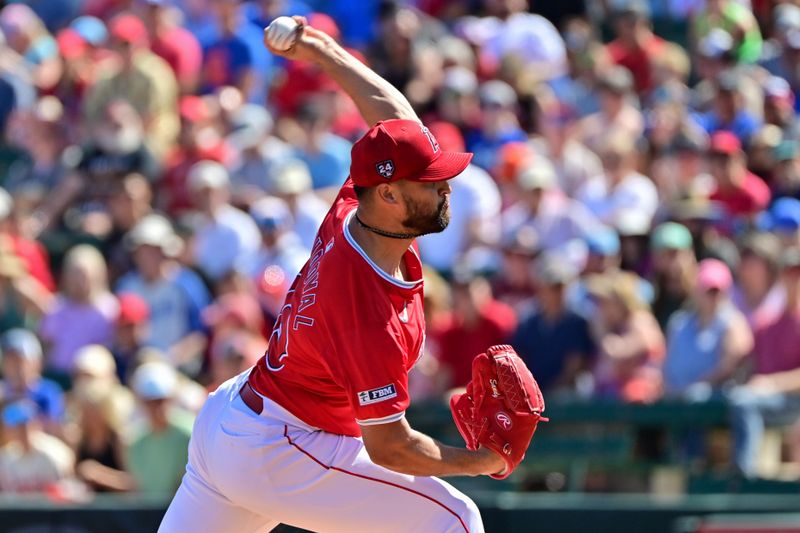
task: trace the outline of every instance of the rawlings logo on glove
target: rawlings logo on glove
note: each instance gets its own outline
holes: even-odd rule
[[[507,466],[503,472],[490,476],[497,479],[507,478],[523,459],[539,421],[548,421],[542,416],[545,406],[543,396],[533,376],[511,346],[500,345],[492,347],[474,359],[472,367],[472,378],[464,394],[454,395],[450,402],[454,420],[469,449],[476,451],[480,445],[497,452],[504,460]]]

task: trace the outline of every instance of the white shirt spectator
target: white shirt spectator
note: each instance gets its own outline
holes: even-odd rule
[[[71,476],[74,467],[75,459],[74,453],[68,446],[56,437],[37,431],[31,437],[31,451],[26,451],[20,443],[15,441],[7,443],[0,450],[0,491],[21,493],[26,492],[41,492],[49,485]]]
[[[577,199],[585,205],[604,223],[613,226],[620,217],[628,210],[635,210],[650,219],[655,215],[659,205],[658,192],[652,181],[647,177],[636,172],[630,172],[616,186],[612,186],[604,175],[597,176],[589,180],[577,193]]]
[[[330,207],[314,193],[309,192],[300,195],[296,200],[292,214],[294,221],[294,231],[300,238],[302,245],[309,250],[313,249],[314,240],[321,224]]]
[[[487,243],[495,243],[500,233],[499,220],[501,201],[499,190],[493,179],[482,169],[474,165],[469,165],[463,173],[449,181],[452,189],[450,201],[451,218],[448,227],[441,233],[428,235],[418,241],[423,261],[438,270],[450,270],[456,258],[466,251],[472,240]]]
[[[498,63],[507,55],[514,55],[520,58],[527,64],[533,64],[540,68],[543,79],[554,79],[567,73],[566,47],[562,37],[553,24],[541,15],[529,13],[516,13],[504,20],[493,17],[467,20],[463,28],[468,39],[481,45],[482,52]]]
[[[535,215],[531,212],[530,207],[523,202],[518,202],[507,209],[503,215],[503,231],[505,235],[513,235],[524,227],[532,227],[535,231],[538,238],[538,244],[544,251],[552,251],[560,249],[575,239],[584,239],[599,227],[600,223],[592,212],[579,202],[565,196],[559,190],[544,194],[539,211]]]
[[[573,140],[567,141],[560,157],[555,157],[544,139],[535,139],[530,143],[536,153],[546,158],[553,164],[558,180],[559,188],[572,198],[579,188],[591,178],[601,173],[603,169],[599,157],[580,142]]]
[[[209,219],[198,230],[195,235],[194,258],[196,265],[212,279],[218,279],[232,269],[237,261],[249,254],[255,253],[259,248],[261,240],[260,233],[251,217],[245,213],[229,205],[225,205],[218,209],[213,219]]]

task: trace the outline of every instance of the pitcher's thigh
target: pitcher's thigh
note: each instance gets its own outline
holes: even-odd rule
[[[265,533],[277,526],[278,522],[235,505],[206,484],[190,466],[184,476],[181,484],[162,521],[158,533]]]

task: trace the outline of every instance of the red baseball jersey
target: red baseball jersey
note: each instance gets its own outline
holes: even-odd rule
[[[422,353],[425,336],[423,305],[422,265],[417,250],[412,246],[403,257],[410,282],[396,279],[379,268],[358,245],[348,230],[348,224],[358,204],[349,178],[320,227],[310,258],[293,283],[271,335],[267,352],[252,370],[249,381],[256,391],[275,401],[307,424],[335,434],[361,436],[360,425],[380,424],[400,420],[409,404],[407,374]]]

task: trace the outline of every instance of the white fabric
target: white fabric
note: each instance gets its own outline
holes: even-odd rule
[[[293,211],[294,223],[294,230],[298,235],[303,245],[310,250],[313,249],[314,242],[319,228],[330,207],[314,193],[309,192],[300,196],[297,200],[297,208]]]
[[[528,206],[521,202],[516,203],[507,209],[503,216],[503,234],[514,235],[524,227],[532,227],[536,232],[539,245],[543,250],[552,251],[567,245],[572,239],[584,239],[601,225],[593,213],[581,203],[566,197],[559,193],[548,193],[542,200],[538,213],[534,215]]]
[[[225,205],[217,212],[212,220],[208,220],[196,233],[195,238],[194,258],[197,265],[212,279],[216,279],[227,273],[242,258],[257,251],[261,242],[260,232],[252,218],[245,213],[229,205]]]
[[[181,485],[160,526],[159,533],[257,533],[268,531],[279,523],[327,533],[363,531],[400,532],[416,531],[481,533],[483,529],[478,509],[469,498],[438,478],[402,475],[380,467],[371,462],[361,439],[333,434],[311,428],[270,400],[264,398],[264,411],[258,416],[244,404],[238,393],[247,378],[248,371],[225,383],[209,397],[195,424],[189,450],[189,463]]]
[[[18,442],[9,442],[0,449],[0,492],[21,492],[40,491],[50,484],[66,478],[72,473],[75,460],[74,453],[67,445],[55,437],[41,432],[32,435],[31,439],[32,451],[26,452]]]
[[[659,204],[658,192],[652,181],[647,176],[633,172],[625,176],[615,187],[610,184],[605,176],[597,176],[589,180],[577,193],[577,199],[585,205],[604,223],[612,226],[629,210],[634,210],[651,220],[658,208]]]
[[[553,24],[541,15],[529,13],[515,13],[503,22],[497,19],[485,19],[482,28],[485,33],[485,40],[481,50],[495,60],[500,60],[505,56],[511,54],[518,56],[526,63],[534,63],[544,68],[541,74],[548,80],[567,74],[567,64],[566,47],[563,39]]]
[[[499,235],[499,217],[501,205],[501,198],[497,185],[488,173],[475,165],[469,165],[465,171],[450,181],[451,188],[450,205],[451,217],[449,226],[441,233],[428,235],[417,240],[423,261],[440,271],[452,268],[453,262],[465,251],[468,244],[470,227],[474,225],[479,231],[478,238],[485,242],[495,242]]]

